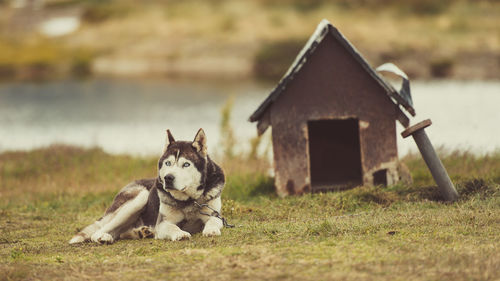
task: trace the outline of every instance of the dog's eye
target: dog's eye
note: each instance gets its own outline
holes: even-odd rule
[[[182,167],[185,168],[190,166],[190,163],[186,162],[185,162]]]
[[[167,166],[171,166],[171,161],[166,161],[165,164]]]

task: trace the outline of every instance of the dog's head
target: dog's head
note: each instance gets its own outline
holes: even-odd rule
[[[207,156],[206,137],[204,131],[200,129],[192,142],[186,141],[176,141],[168,129],[165,147],[163,154],[158,163],[158,180],[163,190],[169,193],[175,198],[179,200],[186,200],[190,198],[197,199],[203,194],[204,183],[206,179],[207,161]]]

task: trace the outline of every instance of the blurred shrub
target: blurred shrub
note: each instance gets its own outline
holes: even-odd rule
[[[19,78],[23,79],[46,80],[50,78],[54,75],[55,71],[55,69],[54,65],[53,65],[48,62],[38,62],[27,65],[23,67],[16,73]]]
[[[229,98],[226,102],[221,111],[221,121],[220,126],[221,136],[221,146],[223,150],[223,157],[226,159],[231,159],[235,157],[234,149],[236,142],[235,136],[234,135],[234,131],[230,123],[231,119],[231,113],[234,103],[234,98]]]
[[[73,63],[71,67],[71,73],[76,76],[79,77],[85,77],[90,75],[91,73],[91,65],[89,60],[86,60],[82,58],[77,58]]]
[[[452,151],[448,151],[441,147],[437,149],[439,156],[449,175],[453,182],[460,182],[469,181],[480,178],[500,185],[500,150],[483,155],[474,154],[468,151],[462,151],[456,150]],[[405,155],[402,160],[408,167],[411,172],[414,183],[414,186],[434,185],[435,183],[425,163],[420,154],[412,154]]]
[[[266,6],[272,6],[276,7],[283,6],[296,7],[294,8],[308,10],[316,8],[321,5],[327,3],[334,3],[337,1],[319,0],[258,0],[259,3]]]
[[[442,58],[438,58],[431,60],[429,66],[432,77],[441,78],[449,77],[452,73],[454,64],[454,62],[452,58],[446,58],[448,57]]]
[[[268,175],[264,173],[251,171],[252,172],[240,172],[242,171],[234,173],[228,173],[226,179],[226,185],[224,189],[224,198],[232,199],[233,200],[244,201],[256,196],[263,195],[268,195],[274,194],[274,179]],[[251,168],[249,163],[248,168]],[[254,164],[259,164],[257,163],[251,163]]]
[[[333,1],[323,0],[259,0],[263,5],[274,6],[285,6],[285,5],[294,7],[299,11],[307,11],[315,9],[326,4],[331,4],[339,6],[343,8],[351,9],[366,8],[373,9],[384,8],[395,8],[403,12],[419,14],[437,14],[446,10],[449,5],[462,0],[442,0],[438,1],[434,0],[408,0],[404,1],[392,0],[337,0]],[[468,0],[472,2],[473,0]]]
[[[11,64],[7,63],[1,63],[0,66],[0,79],[9,79],[14,77],[16,72],[16,71],[15,67]]]
[[[298,54],[305,43],[305,42],[301,40],[292,39],[283,41],[264,43],[258,51],[254,59],[253,71],[255,76],[260,79],[271,80],[279,79],[283,76]]]
[[[256,136],[250,140],[250,151],[248,155],[248,159],[252,160],[256,160],[260,158],[259,153],[259,147],[261,143],[262,139],[262,135],[258,135]]]
[[[48,77],[54,69],[52,66],[54,61],[59,60],[62,52],[61,48],[58,46],[45,41],[38,41],[29,43],[4,40],[0,42],[0,71],[2,75],[1,78],[6,79],[19,77],[23,78],[44,79]]]
[[[219,27],[222,32],[228,32],[236,30],[237,22],[236,18],[230,15],[225,15],[225,17],[224,15],[220,21],[219,26]]]
[[[406,1],[392,1],[394,5],[398,6],[402,10],[409,13],[413,13],[423,15],[430,15],[443,13],[449,7],[452,2],[457,2],[453,0],[438,0],[440,1],[432,0],[408,0]]]
[[[217,160],[223,168],[226,176],[226,184],[224,192],[224,198],[228,198],[234,200],[246,200],[259,195],[268,195],[274,193],[274,179],[269,174],[270,164],[266,156],[267,152],[259,156],[258,149],[261,142],[261,137],[253,138],[250,143],[251,147],[249,153],[235,153],[237,140],[234,134],[234,130],[231,124],[231,113],[234,106],[234,98],[230,97],[226,102],[221,111],[220,136],[220,146],[222,149],[222,155],[216,155]]]
[[[312,10],[313,10],[317,8],[327,1],[323,0],[295,0],[290,4],[297,10],[306,12]]]
[[[0,41],[0,78],[5,79],[17,78],[26,79],[48,79],[67,72],[69,70],[71,75],[82,76],[90,74],[90,68],[93,57],[94,56],[90,49],[83,48],[73,49],[57,43],[56,41],[39,38],[37,39],[28,41],[6,40]]]
[[[124,3],[122,4],[118,3],[114,3],[107,1],[101,3],[97,2],[90,2],[90,4],[85,5],[85,9],[82,16],[83,21],[90,23],[100,23],[113,18],[123,17],[127,15],[132,11],[132,7]]]
[[[0,43],[0,64],[25,65],[31,65],[45,63],[56,60],[61,54],[61,50],[60,46],[53,44],[49,41],[39,40],[28,42],[23,42],[12,40],[2,40]]]
[[[85,77],[90,75],[91,73],[91,65],[93,58],[93,53],[89,50],[84,49],[80,49],[78,50],[77,50],[72,53],[71,64],[71,72],[74,76],[81,77]]]

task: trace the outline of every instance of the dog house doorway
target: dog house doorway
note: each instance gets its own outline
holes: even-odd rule
[[[358,119],[335,119],[331,120],[323,120],[309,121],[308,125],[310,165],[311,183],[313,191],[330,190],[342,190],[362,184],[361,155],[360,149],[359,126]]]

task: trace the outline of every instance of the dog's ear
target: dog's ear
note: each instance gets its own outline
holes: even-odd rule
[[[166,131],[167,135],[164,149],[164,153],[167,150],[168,146],[174,142],[175,142],[175,140],[170,131],[167,129]]]
[[[207,155],[206,136],[203,130],[203,129],[200,128],[197,133],[192,144],[193,147],[201,154],[205,157]]]

